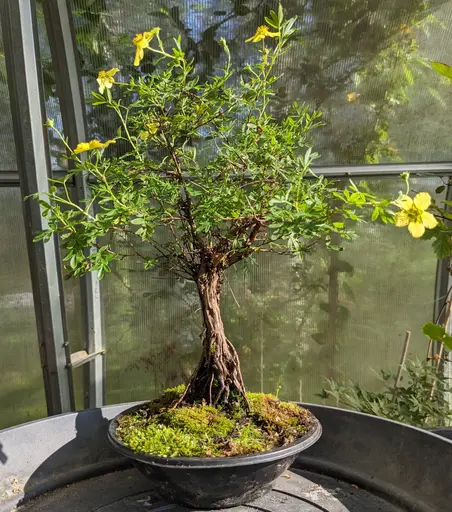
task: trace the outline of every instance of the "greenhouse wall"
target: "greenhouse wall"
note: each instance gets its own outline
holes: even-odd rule
[[[287,1],[283,3],[288,15],[300,15],[300,31],[290,51],[283,57],[277,94],[281,107],[296,100],[322,112],[324,126],[316,130],[312,144],[319,155],[317,171],[343,186],[351,176],[357,182],[364,180],[375,193],[394,195],[405,187],[400,173],[412,172],[411,191],[428,191],[437,202],[446,197],[452,165],[452,143],[449,124],[452,87],[431,70],[430,60],[447,61],[452,53],[452,2],[448,0],[402,0],[388,1],[349,0]],[[397,371],[406,331],[411,331],[409,358],[425,360],[428,342],[420,327],[433,318],[444,289],[437,282],[449,278],[438,264],[429,242],[416,242],[406,230],[377,223],[362,223],[357,230],[359,238],[339,252],[319,251],[302,259],[267,255],[227,273],[223,305],[227,333],[238,349],[249,390],[277,393],[283,398],[322,403],[318,396],[327,379],[350,380],[377,392],[382,386],[378,370]],[[75,45],[71,50],[78,60],[76,83],[80,83],[88,138],[110,138],[116,136],[116,124],[108,109],[92,109],[91,100],[99,70],[119,67],[123,76],[134,73],[132,35],[159,26],[165,42],[181,33],[183,45],[194,60],[199,77],[211,76],[224,59],[217,41],[223,36],[230,46],[234,67],[252,60],[253,48],[245,42],[276,2],[226,1],[75,0],[36,2],[34,26],[38,36],[43,109],[63,132],[68,100],[57,87],[62,71],[55,63],[55,51],[66,50],[70,40],[59,41],[48,12],[68,14]],[[63,281],[64,310],[70,353],[87,349],[87,314],[102,310],[103,364],[93,375],[93,362],[72,370],[76,409],[87,407],[93,378],[102,379],[107,404],[154,398],[164,389],[187,380],[199,357],[201,322],[195,285],[159,270],[145,271],[133,256],[116,263],[88,304],[83,281]],[[5,60],[6,46],[0,41],[0,325],[0,429],[47,415],[26,240],[20,170],[17,166]],[[69,166],[62,142],[49,133],[48,143],[52,172],[61,177]],[[154,62],[146,56],[140,71],[152,72]],[[112,237],[111,244],[127,249],[123,239]],[[11,6],[23,4],[10,0]]]

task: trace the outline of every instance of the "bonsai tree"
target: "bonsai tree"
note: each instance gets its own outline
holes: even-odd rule
[[[258,56],[240,70],[234,70],[226,41],[219,41],[224,53],[224,65],[209,79],[200,83],[193,63],[183,51],[180,36],[171,51],[167,50],[158,27],[134,36],[136,74],[126,80],[118,68],[98,72],[99,91],[94,93],[93,105],[114,110],[120,124],[115,138],[104,142],[93,140],[71,148],[51,120],[47,123],[65,142],[73,167],[62,180],[54,180],[46,198],[39,197],[49,227],[36,238],[46,240],[56,233],[60,234],[68,277],[78,277],[94,270],[101,279],[115,260],[122,258],[105,235],[113,233],[125,240],[148,269],[158,264],[180,277],[194,281],[198,291],[204,327],[201,358],[177,404],[204,403],[225,408],[238,401],[248,405],[237,351],[225,333],[220,306],[223,278],[229,268],[260,253],[268,251],[302,257],[321,243],[331,250],[342,250],[336,240],[353,238],[348,223],[361,222],[366,208],[372,208],[372,220],[392,221],[391,199],[378,200],[364,187],[359,188],[352,182],[345,188],[314,173],[310,166],[318,155],[311,149],[309,132],[320,125],[320,113],[297,103],[276,112],[273,86],[282,75],[279,58],[290,49],[290,41],[296,34],[296,18],[285,20],[281,5],[247,41],[256,45]],[[84,204],[78,204],[71,199],[67,185],[78,172],[92,177],[91,198]],[[153,56],[154,72],[142,75],[138,69],[146,51]]]

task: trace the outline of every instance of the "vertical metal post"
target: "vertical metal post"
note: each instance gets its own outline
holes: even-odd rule
[[[64,133],[71,147],[75,147],[78,142],[86,141],[86,126],[84,97],[79,66],[71,8],[69,0],[46,0],[43,4],[45,19],[55,74],[56,86],[60,104]],[[96,272],[91,272],[81,279],[81,295],[84,321],[85,349],[88,354],[100,353],[104,350],[103,319],[100,284]],[[85,378],[85,407],[90,408],[104,406],[105,398],[105,356],[99,355],[84,364]],[[76,197],[79,201],[90,198],[90,191],[87,175],[78,175],[75,181]]]
[[[0,15],[5,53],[14,134],[22,198],[38,191],[45,192],[48,188],[48,180],[51,170],[47,136],[43,124],[45,120],[44,104],[35,8],[35,2],[28,0],[1,0],[0,5]],[[23,207],[28,254],[31,274],[36,319],[48,414],[51,415],[70,411],[74,409],[74,401],[71,370],[68,364],[68,349],[58,243],[56,236],[46,244],[42,242],[34,243],[33,239],[36,234],[46,227],[46,221],[42,218],[40,205],[32,199],[23,202]]]
[[[437,264],[435,291],[435,300],[434,317],[433,321],[436,321],[444,303],[445,298],[452,284],[452,277],[451,272],[452,258],[448,259],[439,260]],[[447,381],[452,385],[452,351],[445,350],[445,359],[443,369],[444,376],[451,380]],[[446,199],[452,202],[452,184],[450,178],[447,187]],[[452,321],[450,317],[445,327],[448,334],[452,334]],[[445,393],[444,400],[449,403],[449,406],[452,406],[452,393]],[[438,319],[440,324],[445,321],[445,312],[443,312],[442,316]],[[450,210],[450,207],[446,206],[446,209]],[[437,351],[439,353],[439,346]]]

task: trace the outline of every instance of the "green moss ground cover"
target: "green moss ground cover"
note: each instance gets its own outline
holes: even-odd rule
[[[313,416],[306,410],[293,403],[283,402],[271,394],[248,393],[247,397],[250,405],[250,415],[246,413],[238,404],[227,412],[218,407],[206,405],[186,405],[175,408],[171,407],[185,389],[182,385],[168,390],[159,398],[142,406],[139,410],[120,418],[117,429],[117,437],[134,451],[165,457],[219,457],[251,454],[271,450],[293,442],[311,429],[314,424]]]

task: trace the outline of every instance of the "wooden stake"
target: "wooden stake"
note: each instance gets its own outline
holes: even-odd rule
[[[411,337],[411,331],[407,330],[406,332],[402,354],[398,370],[394,387],[393,400],[394,401],[396,397],[397,392],[402,376],[402,374],[404,369]]]

